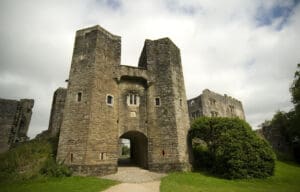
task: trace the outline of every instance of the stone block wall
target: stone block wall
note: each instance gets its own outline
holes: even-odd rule
[[[19,101],[16,100],[0,99],[0,153],[7,151],[12,145],[16,143],[21,142],[28,140],[27,134],[32,114],[32,109],[34,104],[34,100],[30,99],[22,99]]]
[[[99,26],[95,26],[77,31],[76,35],[63,118],[59,139],[57,161],[63,161],[78,173],[92,175],[102,175],[116,172],[119,153],[119,138],[130,139],[134,158],[138,165],[154,171],[168,171],[189,169],[187,146],[187,134],[189,127],[188,111],[180,55],[180,51],[170,39],[166,38],[155,40],[146,40],[140,59],[138,67],[120,65],[121,51],[121,38],[110,33]]]
[[[65,102],[66,97],[67,89],[63,88],[59,88],[54,92],[52,104],[50,117],[48,131],[51,137],[58,135],[60,130],[61,124],[62,124],[63,114]]]
[[[140,55],[139,67],[145,67],[152,76],[151,85],[148,89],[148,104],[149,102],[147,113],[148,117],[147,130],[148,131],[149,169],[155,171],[160,171],[162,172],[176,170],[185,170],[189,169],[187,145],[186,140],[189,127],[188,109],[186,103],[186,95],[183,75],[180,55],[180,51],[174,43],[168,38],[153,40],[155,41],[146,40],[141,56]],[[157,107],[155,103],[158,98],[160,103]]]
[[[280,152],[284,154],[288,154],[290,155],[292,154],[292,150],[290,146],[287,142],[279,127],[275,127],[270,125],[271,124],[267,122],[262,124],[262,128],[255,131],[258,133],[265,139],[269,142],[272,147],[276,152]]]
[[[237,117],[241,119],[245,119],[245,116],[242,104],[242,102],[236,99],[226,95],[222,95],[214,92],[207,89],[205,89],[202,93],[202,94],[195,98],[191,99],[187,101],[189,109],[189,113],[190,119],[191,121],[200,116],[215,117],[219,116],[220,117]]]

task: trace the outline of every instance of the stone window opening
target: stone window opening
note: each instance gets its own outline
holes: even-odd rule
[[[182,101],[181,97],[179,101],[180,105],[181,107],[182,105]]]
[[[229,107],[231,113],[234,113],[234,107],[235,106],[231,105]]]
[[[99,159],[101,160],[105,160],[106,158],[106,153],[105,152],[101,152],[99,155]]]
[[[211,111],[211,117],[218,117],[218,112],[214,111]]]
[[[162,156],[165,156],[165,150],[162,150]]]
[[[130,106],[139,106],[140,100],[140,98],[138,94],[136,94],[130,93],[127,97],[127,104]]]
[[[155,98],[155,104],[156,106],[160,106],[161,105],[160,98],[156,97],[158,98]]]
[[[209,99],[210,105],[215,106],[216,102],[216,100],[212,98]]]
[[[192,115],[192,119],[195,119],[199,117],[200,115],[200,111],[198,110],[193,112],[192,113],[191,117]]]
[[[191,99],[190,106],[193,106],[195,102],[196,101],[192,100]]]
[[[73,153],[70,153],[70,162],[72,163],[74,159],[73,156],[74,156]]]
[[[77,102],[81,102],[82,100],[82,92],[78,92],[77,95]]]
[[[113,96],[108,94],[106,97],[106,101],[107,105],[111,105],[112,107],[113,103]]]

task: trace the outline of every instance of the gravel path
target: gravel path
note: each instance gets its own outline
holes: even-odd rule
[[[159,192],[160,181],[153,181],[155,182],[139,183],[122,183],[109,188],[103,192]]]
[[[155,192],[159,192],[160,180],[162,177],[166,176],[166,174],[156,173],[145,170],[138,167],[119,167],[117,173],[115,174],[104,176],[100,178],[102,178],[120,181],[123,183],[114,186],[104,191],[105,192]]]

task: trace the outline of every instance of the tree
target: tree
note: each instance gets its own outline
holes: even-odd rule
[[[297,70],[294,75],[294,80],[291,87],[290,86],[290,90],[292,97],[292,102],[294,103],[295,107],[293,111],[293,113],[291,117],[291,126],[287,128],[287,133],[289,136],[289,142],[291,143],[293,151],[294,151],[295,158],[299,163],[300,161],[300,64],[297,65]]]
[[[123,145],[122,148],[122,156],[130,156],[130,149],[127,145]]]
[[[266,129],[275,129],[280,130],[280,132],[284,137],[286,142],[293,153],[294,155],[294,159],[300,163],[300,64],[297,64],[297,69],[294,75],[294,79],[292,84],[290,88],[290,92],[292,97],[292,101],[294,105],[294,107],[291,111],[287,112],[280,111],[276,113],[275,114],[272,119],[272,120],[268,126],[265,126]],[[289,156],[289,154],[285,154],[285,156]]]
[[[213,173],[229,179],[244,178],[264,178],[273,175],[275,163],[275,155],[270,146],[266,141],[258,137],[252,130],[248,123],[237,118],[226,118],[218,117],[212,118],[206,117],[202,117],[197,119],[193,122],[190,134],[192,138],[198,138],[205,142],[204,147],[195,146],[196,150],[195,159],[195,163],[203,163],[201,164],[207,167],[204,167]]]
[[[297,66],[298,70],[295,72],[294,76],[294,80],[290,89],[290,91],[292,95],[292,101],[295,105],[296,109],[299,108],[300,102],[300,62]]]

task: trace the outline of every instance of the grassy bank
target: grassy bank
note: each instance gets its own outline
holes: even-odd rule
[[[195,192],[254,192],[252,191],[259,192],[300,192],[300,167],[297,165],[280,162],[278,161],[276,164],[275,175],[269,178],[265,179],[238,180],[229,180],[217,178],[206,174],[202,172],[192,173],[173,173],[162,179],[162,182],[160,187],[162,192],[180,192],[184,191]]]
[[[77,192],[99,192],[117,183],[118,182],[92,177],[86,177],[70,176],[71,172],[67,167],[55,163],[55,159],[57,146],[57,138],[48,138],[50,139],[34,140],[20,144],[7,152],[0,155],[0,191],[3,192]]]
[[[75,176],[71,177],[53,178],[45,177],[39,178],[22,181],[0,183],[0,191],[3,192],[58,192],[98,192],[103,190],[111,186],[116,184],[117,182],[109,180],[95,178],[93,177],[82,177]]]

